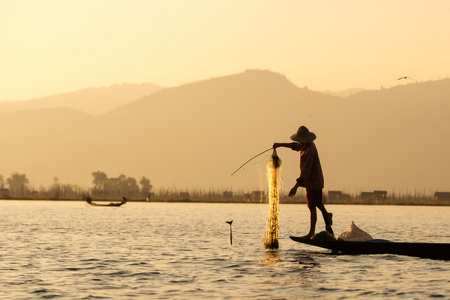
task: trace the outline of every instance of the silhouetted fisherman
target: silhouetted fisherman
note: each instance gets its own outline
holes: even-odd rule
[[[307,205],[310,211],[310,232],[303,238],[310,238],[314,235],[317,218],[316,206],[321,211],[325,222],[326,229],[329,233],[334,235],[332,228],[332,213],[328,213],[322,201],[322,190],[324,186],[324,180],[320,162],[317,149],[313,141],[316,139],[316,135],[308,130],[305,126],[301,126],[295,134],[290,137],[294,142],[292,143],[274,143],[273,148],[284,147],[289,148],[295,151],[300,151],[300,176],[296,181],[296,183],[289,193],[289,197],[292,197],[296,194],[298,187],[306,187]]]

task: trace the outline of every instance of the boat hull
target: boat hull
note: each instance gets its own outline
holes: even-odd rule
[[[119,207],[128,202],[127,198],[123,197],[122,196],[123,200],[121,202],[117,202],[105,203],[100,204],[98,203],[92,202],[92,199],[88,196],[87,195],[86,200],[87,204],[91,206],[95,206],[110,207]]]
[[[92,203],[88,203],[89,205],[94,206],[111,207],[119,207],[124,204],[126,203],[115,203],[101,204],[90,202]]]
[[[324,248],[347,254],[394,254],[436,259],[450,260],[450,243],[412,243],[400,242],[378,241],[371,241],[367,242],[357,241],[330,241],[307,239],[299,237],[291,236],[289,237],[293,240],[302,243]]]

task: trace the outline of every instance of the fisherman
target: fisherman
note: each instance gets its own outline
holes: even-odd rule
[[[324,186],[324,180],[320,162],[317,149],[313,141],[316,139],[316,135],[308,130],[305,126],[301,126],[295,134],[289,138],[295,142],[291,143],[274,143],[272,148],[284,147],[289,148],[295,151],[300,151],[300,176],[296,181],[296,183],[289,193],[289,197],[292,197],[296,194],[298,187],[302,187],[306,188],[307,205],[310,211],[310,232],[303,238],[312,238],[315,232],[317,217],[316,206],[321,211],[325,222],[325,228],[328,233],[334,235],[332,228],[332,213],[328,213],[322,201],[322,190]]]

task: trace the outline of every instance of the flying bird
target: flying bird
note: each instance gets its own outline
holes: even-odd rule
[[[401,77],[396,80],[409,79],[409,77],[404,76],[406,77]]]

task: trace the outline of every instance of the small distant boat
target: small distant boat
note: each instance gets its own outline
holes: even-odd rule
[[[127,199],[125,197],[121,197],[124,199],[120,202],[102,203],[96,203],[92,202],[92,199],[88,196],[87,195],[86,202],[91,206],[95,206],[112,207],[119,207],[126,203],[127,203]]]
[[[450,243],[426,243],[404,242],[392,242],[384,240],[360,241],[323,240],[308,239],[300,237],[290,236],[291,239],[297,242],[311,245],[328,249],[345,254],[393,254],[435,259],[450,260]]]

